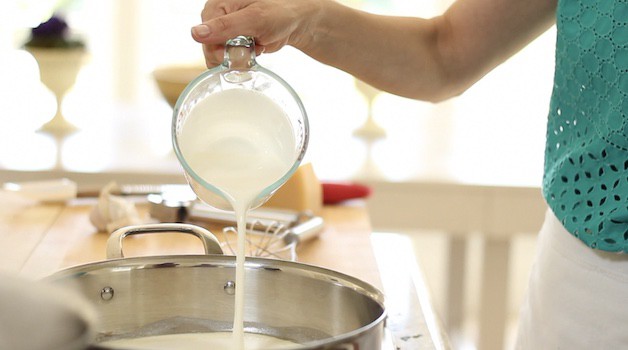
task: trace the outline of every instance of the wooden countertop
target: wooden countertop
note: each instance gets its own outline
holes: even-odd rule
[[[36,204],[23,206],[22,210],[4,218],[1,224],[0,269],[33,278],[41,278],[63,268],[92,262],[105,260],[105,246],[109,235],[98,231],[90,222],[89,215],[95,203],[91,200],[76,200],[65,204]],[[369,236],[370,229],[367,215],[363,205],[330,207],[323,210],[325,228],[318,238],[309,241],[297,248],[298,261],[328,268],[352,275],[381,288],[379,275]],[[171,235],[134,236],[126,239],[124,244],[125,256],[184,254],[193,254],[202,253],[202,246],[193,236]],[[138,205],[141,216],[149,220],[146,207]]]
[[[447,346],[434,315],[422,281],[414,268],[415,260],[408,258],[408,244],[395,235],[385,236],[372,234],[366,209],[363,203],[359,201],[349,205],[324,207],[322,214],[326,226],[320,236],[303,244],[297,249],[298,261],[327,268],[359,278],[381,289],[386,296],[389,318],[387,326],[397,349],[441,349]],[[16,274],[31,279],[39,279],[67,267],[105,260],[105,246],[109,235],[96,230],[89,220],[89,215],[95,203],[93,199],[81,199],[62,204],[40,204],[22,201],[11,202],[0,210],[0,272]],[[160,234],[156,235],[127,237],[124,243],[125,256],[137,256],[202,253],[202,246],[194,236]],[[142,217],[149,219],[146,206],[137,204]]]

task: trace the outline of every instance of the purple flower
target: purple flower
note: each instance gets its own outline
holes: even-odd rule
[[[66,21],[61,18],[56,16],[52,16],[48,21],[42,23],[35,28],[32,29],[32,36],[43,36],[48,37],[53,36],[60,37],[64,37],[68,29],[68,25]]]
[[[42,23],[35,28],[32,28],[30,38],[25,44],[26,47],[60,48],[81,48],[85,46],[81,39],[73,39],[69,38],[69,27],[66,21],[57,15],[53,15],[48,21]]]

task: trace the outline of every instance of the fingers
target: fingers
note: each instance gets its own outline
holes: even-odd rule
[[[203,50],[208,67],[216,66],[223,61],[224,53],[224,45],[226,41],[240,35],[252,36],[256,40],[256,54],[260,55],[264,52],[274,52],[286,45],[291,32],[294,28],[293,20],[290,15],[295,11],[286,11],[284,2],[252,0],[208,0],[202,12],[202,23],[191,28],[191,35],[195,41],[203,44]]]
[[[250,19],[255,16],[255,12],[250,9],[246,11],[235,8],[230,9],[223,7],[219,7],[215,9],[209,9],[207,5],[203,12],[202,18],[204,22],[191,28],[191,34],[194,40],[203,44],[203,51],[207,67],[213,67],[223,62],[224,58],[224,45],[226,41],[240,35],[256,36],[256,33],[249,23],[255,22]],[[264,50],[264,46],[256,47],[256,53],[261,54]]]
[[[192,36],[196,41],[201,42],[205,39],[209,37],[211,33],[211,31],[209,27],[203,24],[192,27],[191,32]]]
[[[254,30],[250,26],[251,20],[249,19],[250,15],[244,11],[239,11],[210,19],[199,25],[193,27],[191,31],[193,39],[198,42],[211,45],[220,44],[224,44],[227,40],[235,37],[241,35],[255,36]]]
[[[203,51],[205,59],[206,67],[210,68],[214,67],[220,64],[224,61],[224,45],[211,45],[203,44]]]
[[[237,13],[228,14],[208,20],[199,25],[192,27],[191,34],[194,40],[203,44],[203,51],[205,56],[206,66],[211,67],[215,66],[223,62],[224,52],[224,45],[226,41],[239,35],[253,35],[250,29],[243,25],[242,14]]]

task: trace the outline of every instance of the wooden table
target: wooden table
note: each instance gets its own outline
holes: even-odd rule
[[[389,315],[387,326],[391,340],[396,349],[441,349],[449,347],[429,302],[424,284],[408,243],[396,235],[371,234],[368,216],[362,201],[352,205],[324,207],[322,215],[325,221],[325,228],[320,236],[299,247],[297,251],[300,262],[325,267],[357,277],[383,290],[386,296],[386,305]],[[89,220],[89,215],[96,202],[92,199],[80,199],[61,204],[40,204],[17,200],[4,205],[0,211],[0,272],[17,274],[27,278],[39,279],[66,267],[105,260],[105,245],[109,235],[96,230]],[[152,235],[128,237],[124,244],[125,256],[144,255],[191,254],[202,253],[202,246],[194,237],[187,235]],[[148,220],[147,208],[141,204],[137,204],[142,216]]]

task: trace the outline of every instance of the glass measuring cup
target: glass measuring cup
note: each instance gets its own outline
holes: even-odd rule
[[[296,92],[279,76],[256,63],[253,38],[239,36],[226,42],[224,63],[201,74],[186,87],[176,103],[173,112],[172,135],[174,149],[188,182],[199,198],[208,204],[219,209],[232,211],[233,199],[223,186],[218,186],[214,177],[219,175],[228,177],[248,167],[252,176],[240,174],[239,185],[246,186],[251,182],[259,180],[256,173],[262,174],[265,166],[260,159],[268,153],[279,152],[282,162],[289,164],[284,167],[280,175],[267,181],[248,209],[257,208],[267,201],[272,195],[296,170],[304,157],[309,137],[309,127],[306,112]],[[207,155],[207,161],[200,160],[189,148],[195,142],[199,149],[203,147]],[[226,143],[232,142],[229,138],[250,140],[252,145],[232,144],[232,153]],[[227,166],[211,157],[219,150],[225,154],[222,159],[231,157]],[[241,124],[239,117],[247,120]],[[228,173],[232,167],[235,173]],[[220,145],[214,140],[222,140]]]

